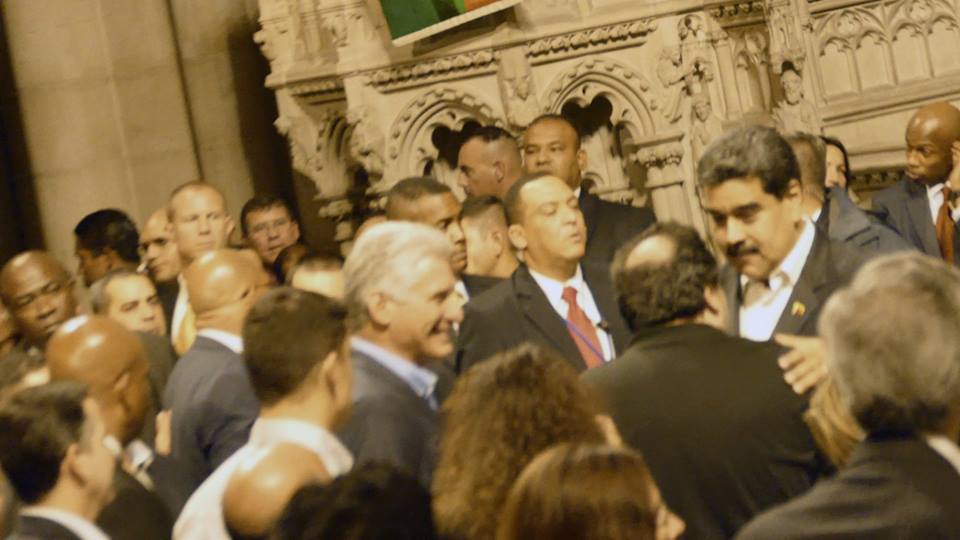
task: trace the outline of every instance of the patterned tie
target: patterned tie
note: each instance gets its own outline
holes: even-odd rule
[[[936,222],[936,233],[938,242],[943,259],[950,264],[954,264],[954,248],[955,224],[952,218],[949,203],[952,191],[948,186],[943,186],[942,191],[944,200],[939,210]]]
[[[588,369],[604,364],[602,349],[594,325],[578,305],[576,300],[577,290],[572,287],[565,287],[561,298],[568,304],[567,321],[567,327]]]

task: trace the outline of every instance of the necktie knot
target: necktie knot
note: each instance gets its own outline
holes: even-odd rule
[[[577,290],[573,287],[568,286],[563,289],[562,295],[562,299],[569,305],[573,306],[577,305]]]

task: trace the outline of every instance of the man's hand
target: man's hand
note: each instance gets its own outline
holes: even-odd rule
[[[172,432],[172,411],[165,410],[158,413],[156,417],[156,424],[155,449],[157,454],[166,456],[170,454],[172,447],[171,430]]]
[[[778,364],[784,372],[784,378],[796,394],[802,395],[825,379],[827,374],[825,359],[825,353],[822,341],[819,337],[805,337],[783,334],[775,334],[774,341],[792,350],[778,358]]]
[[[950,149],[953,165],[953,167],[947,179],[947,186],[951,189],[954,194],[960,193],[960,140],[953,142]],[[951,207],[956,206],[956,200],[955,198]]]

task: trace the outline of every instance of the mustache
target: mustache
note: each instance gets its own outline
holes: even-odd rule
[[[742,242],[735,243],[737,244],[732,244],[725,249],[725,254],[727,258],[735,258],[743,255],[759,253],[759,249],[755,246],[748,245]]]

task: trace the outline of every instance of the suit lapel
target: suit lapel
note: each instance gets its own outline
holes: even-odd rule
[[[817,230],[809,253],[804,264],[799,278],[775,328],[775,333],[797,334],[824,301],[819,294],[819,289],[828,280],[827,272],[830,267],[829,254],[829,238]]]
[[[598,218],[599,208],[599,199],[591,194],[587,193],[586,189],[581,187],[581,191],[578,203],[584,218],[584,221],[587,232],[587,236],[586,243],[589,244],[596,229],[596,223]]]
[[[919,236],[924,252],[937,257],[941,255],[931,214],[929,202],[925,187],[911,180],[907,180],[905,186],[907,193],[906,208],[908,216],[912,223],[914,229]]]
[[[525,265],[520,265],[512,278],[517,300],[520,308],[524,315],[536,330],[540,332],[546,342],[550,343],[569,361],[580,371],[586,368],[579,350],[570,335],[565,322],[556,312]]]
[[[603,268],[583,263],[581,267],[583,271],[585,281],[588,286],[602,318],[607,326],[607,330],[613,339],[617,355],[628,347],[630,339],[630,333],[620,313],[616,301],[616,297],[611,280],[607,278]]]

